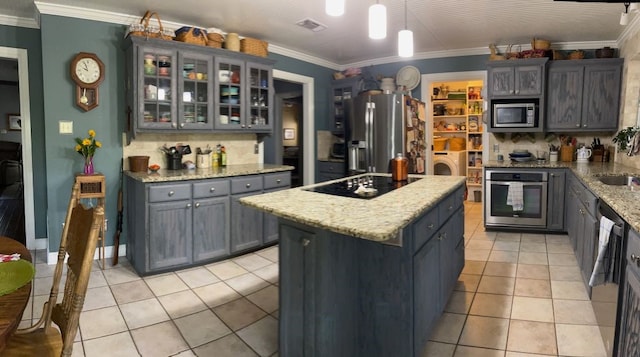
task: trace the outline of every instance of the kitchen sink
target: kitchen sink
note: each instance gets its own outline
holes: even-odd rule
[[[598,177],[598,180],[607,185],[618,186],[627,186],[640,185],[640,177],[625,175],[619,175],[615,176],[602,176]]]

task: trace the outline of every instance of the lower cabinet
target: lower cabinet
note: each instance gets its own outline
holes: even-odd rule
[[[547,230],[562,231],[565,229],[564,215],[565,207],[565,176],[566,174],[564,169],[548,169],[548,190],[547,213]]]
[[[280,356],[422,356],[425,346],[464,265],[464,214],[462,204],[463,186],[402,230],[402,247],[351,237],[281,219],[280,224],[279,266],[280,276],[279,344]]]
[[[318,161],[318,168],[319,174],[317,182],[322,182],[326,181],[339,179],[346,176],[345,162],[323,161]]]
[[[240,204],[237,200],[244,196],[263,193],[263,187],[268,187],[272,190],[290,188],[290,172],[279,172],[226,178],[162,183],[146,183],[127,177],[125,189],[126,194],[127,230],[127,256],[138,273],[142,275],[158,273],[223,259],[237,253],[261,248],[264,244],[276,242],[279,236],[270,232],[267,238],[263,229],[263,221],[267,215],[259,211]]]
[[[632,229],[628,236],[628,241],[626,255],[626,261],[627,267],[624,281],[621,288],[622,290],[621,296],[622,305],[620,313],[619,337],[617,353],[617,357],[640,356],[640,235]]]

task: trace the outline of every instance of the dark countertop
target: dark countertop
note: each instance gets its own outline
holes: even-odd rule
[[[241,165],[229,165],[225,167],[219,167],[204,169],[194,169],[170,170],[160,169],[157,173],[143,172],[137,172],[125,171],[125,174],[141,182],[166,182],[192,180],[218,178],[277,172],[294,170],[294,166],[283,165],[261,164],[243,164]]]

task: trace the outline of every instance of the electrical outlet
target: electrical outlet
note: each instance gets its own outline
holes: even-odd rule
[[[104,231],[105,233],[108,229],[108,219],[105,219],[104,222]]]
[[[259,154],[259,144],[257,143],[255,144],[254,145],[254,154]]]
[[[493,148],[494,153],[498,153],[499,151],[499,144],[495,144],[494,143]]]

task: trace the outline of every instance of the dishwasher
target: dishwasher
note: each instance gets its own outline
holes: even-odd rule
[[[626,240],[627,228],[626,222],[609,206],[599,199],[597,216],[599,223],[602,216],[606,217],[614,222],[609,239],[609,245],[607,249],[603,265],[607,283],[592,287],[591,294],[591,301],[598,325],[604,344],[608,356],[615,356],[618,351],[614,351],[616,338],[618,334],[617,318],[621,307],[619,289],[621,283],[624,279],[625,258],[624,253],[624,245]],[[595,254],[594,261],[597,256],[599,243],[596,239],[594,250]]]

